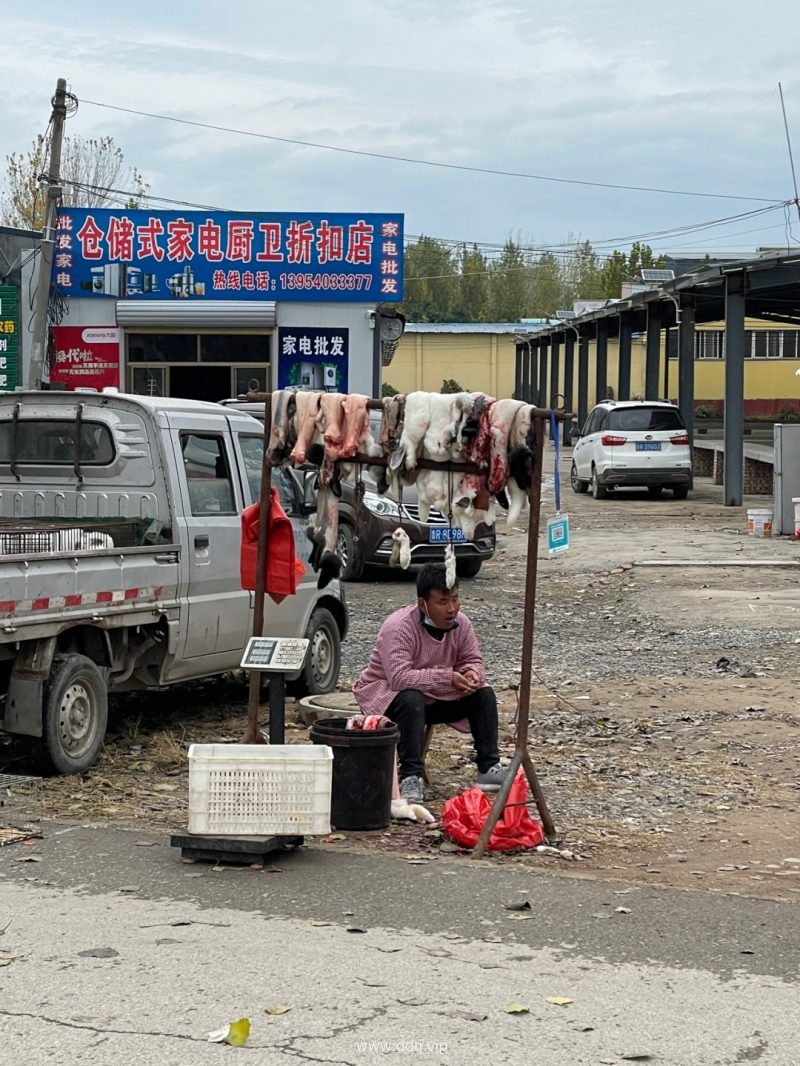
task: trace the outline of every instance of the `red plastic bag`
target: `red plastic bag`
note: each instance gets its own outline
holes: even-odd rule
[[[544,842],[544,835],[541,825],[530,816],[525,806],[528,793],[528,784],[524,772],[520,768],[511,787],[507,803],[489,838],[488,851],[509,851],[521,848],[533,848]],[[456,843],[465,848],[474,847],[492,808],[492,800],[478,787],[474,786],[445,802],[442,809],[442,827],[446,834]]]
[[[275,603],[280,603],[285,597],[296,593],[298,584],[305,573],[305,564],[295,553],[295,544],[293,528],[281,505],[277,489],[272,485],[269,512],[269,541],[266,565],[266,583],[265,590]],[[259,503],[254,503],[243,510],[241,517],[242,536],[240,558],[241,588],[254,590],[256,586],[257,548],[259,532]]]

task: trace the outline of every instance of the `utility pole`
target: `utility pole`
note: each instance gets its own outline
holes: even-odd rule
[[[67,109],[66,79],[59,78],[53,100],[51,144],[47,179],[47,196],[42,237],[34,314],[32,329],[33,344],[29,380],[29,386],[34,389],[41,389],[45,355],[47,350],[49,298],[58,204],[61,195],[60,180],[60,169],[63,133]]]

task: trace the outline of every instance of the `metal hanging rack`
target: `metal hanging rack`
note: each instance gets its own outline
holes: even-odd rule
[[[515,719],[515,750],[503,784],[497,794],[472,854],[474,858],[483,858],[493,830],[505,808],[513,782],[520,767],[524,770],[547,840],[555,840],[556,830],[528,749],[528,738],[535,610],[538,569],[538,549],[541,509],[541,490],[546,423],[554,416],[559,423],[572,418],[572,413],[562,409],[532,407],[534,454],[528,491],[529,515],[519,698]],[[241,399],[265,404],[264,435],[254,610],[253,636],[261,636],[263,632],[266,565],[269,537],[269,517],[272,481],[272,466],[268,456],[272,422],[271,411],[272,394],[258,391],[245,394]],[[251,671],[249,683],[248,719],[243,743],[268,743],[258,722],[260,678],[258,671]],[[471,473],[485,475],[487,470],[475,463],[418,459],[416,464],[419,469],[437,469],[452,473]],[[269,743],[282,744],[286,735],[282,708],[270,702]],[[341,462],[375,466],[388,466],[388,459],[360,453]],[[382,409],[382,400],[372,398],[367,405],[370,410]]]

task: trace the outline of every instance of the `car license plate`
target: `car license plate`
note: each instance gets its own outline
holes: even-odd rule
[[[646,441],[644,442],[636,442],[636,451],[661,451],[661,442]]]
[[[465,542],[464,530],[459,527],[434,526],[429,528],[429,543]]]

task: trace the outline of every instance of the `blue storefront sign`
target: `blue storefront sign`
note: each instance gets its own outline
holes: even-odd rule
[[[337,392],[347,393],[348,389],[349,332],[347,328],[297,327],[278,327],[278,388],[296,387],[305,390]]]
[[[315,302],[320,301],[400,302],[403,292],[403,215],[299,214],[257,214],[245,216],[219,212],[153,212],[145,210],[65,208],[59,213],[53,261],[53,284],[72,298],[95,297],[135,299],[235,299]]]

